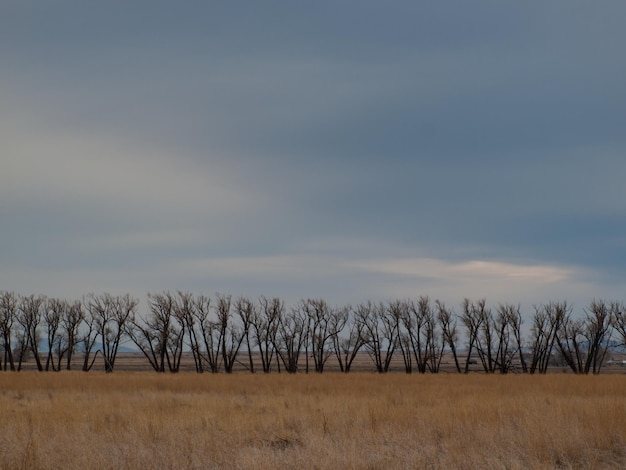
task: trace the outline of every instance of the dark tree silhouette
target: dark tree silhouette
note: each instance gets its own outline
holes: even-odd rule
[[[12,339],[14,334],[13,329],[14,324],[17,320],[17,315],[19,298],[12,292],[6,292],[0,292],[0,339],[2,342],[2,347],[3,361],[0,361],[1,368],[5,371],[9,369],[12,371],[16,370],[13,353],[13,344]]]

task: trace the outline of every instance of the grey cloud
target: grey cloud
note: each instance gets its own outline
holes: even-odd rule
[[[394,249],[402,256],[432,257],[452,263],[474,260],[585,266],[623,281],[624,223],[624,112],[623,4],[615,3],[556,2],[505,4],[498,2],[269,2],[229,3],[109,2],[93,4],[70,2],[13,2],[3,6],[0,18],[0,53],[4,59],[0,90],[6,99],[0,115],[4,156],[0,203],[9,249],[0,251],[2,265],[66,269],[127,269],[159,286],[167,284],[167,274],[149,276],[150,266],[171,266],[163,259],[249,259],[293,254],[317,240],[352,240],[374,248],[350,251],[355,260]],[[372,291],[377,280],[391,293],[395,281],[406,292],[414,282],[367,273],[345,282],[354,293]],[[228,281],[215,274],[203,280],[225,288],[272,289],[272,282],[257,275]],[[337,292],[339,279],[309,281],[310,290]],[[171,282],[199,286],[200,279],[180,271]],[[282,280],[285,291],[299,292],[304,286]],[[332,243],[329,250],[340,256],[346,245]],[[322,256],[326,249],[316,248],[306,255]],[[92,278],[104,282],[107,273]],[[68,172],[74,166],[77,182]]]

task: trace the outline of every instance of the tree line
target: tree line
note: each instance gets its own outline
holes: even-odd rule
[[[566,301],[535,306],[529,316],[531,323],[528,333],[522,330],[523,318],[520,305],[506,304],[488,307],[485,299],[462,301],[458,313],[441,302],[428,297],[332,307],[324,299],[304,299],[289,307],[279,297],[255,299],[220,294],[210,297],[183,292],[148,293],[148,313],[143,315],[138,312],[139,300],[129,295],[90,294],[77,301],[0,291],[0,370],[20,371],[29,357],[40,371],[69,370],[78,367],[89,372],[100,355],[106,372],[114,372],[120,345],[130,342],[141,352],[155,372],[179,372],[184,352],[191,355],[196,372],[232,372],[235,366],[254,372],[323,372],[332,357],[342,373],[349,373],[358,353],[366,353],[378,373],[388,372],[393,357],[400,356],[405,373],[439,373],[445,354],[459,373],[468,373],[474,363],[486,373],[546,373],[550,365],[563,365],[578,374],[600,373],[610,347],[626,345],[626,323],[623,303],[594,300],[577,315]]]

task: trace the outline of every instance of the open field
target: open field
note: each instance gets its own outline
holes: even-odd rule
[[[139,352],[123,352],[118,354],[114,369],[118,372],[154,372],[144,355]],[[608,354],[601,371],[602,374],[626,374],[626,353],[613,351]],[[352,365],[352,372],[375,372],[376,370],[372,361],[366,352],[359,352]],[[457,374],[451,353],[444,353],[440,369],[441,373]],[[186,351],[182,356],[180,372],[191,372],[195,371],[192,354]],[[400,353],[395,353],[391,361],[389,371],[394,372],[404,373],[404,364]],[[247,352],[239,353],[239,360],[234,366],[234,372],[249,372]],[[335,356],[330,356],[325,366],[325,372],[340,372],[339,365]],[[571,373],[570,369],[564,364],[553,364],[548,367],[549,373]],[[473,362],[470,366],[470,372],[484,373],[484,370],[477,355],[472,355]],[[24,371],[37,371],[37,366],[30,356],[22,365]],[[104,371],[104,362],[100,353],[94,363],[92,371]],[[71,368],[76,371],[81,369],[83,359],[81,354],[76,354]],[[260,355],[255,352],[253,356],[255,371],[262,371]],[[301,357],[299,364],[299,372],[303,374],[306,370],[306,357]],[[511,373],[522,373],[518,361],[514,361]],[[309,357],[309,371],[314,372],[313,359]],[[272,370],[277,371],[276,360],[274,358]],[[466,351],[460,351],[463,361],[465,357]],[[284,368],[281,364],[281,369],[284,373]],[[412,372],[418,374],[417,369]]]
[[[418,468],[623,468],[626,464],[626,377],[621,375],[577,376],[568,374],[491,376],[480,374],[460,375],[350,374],[269,374],[177,374],[66,372],[52,374],[24,373],[0,373],[0,406],[2,410],[0,468]]]

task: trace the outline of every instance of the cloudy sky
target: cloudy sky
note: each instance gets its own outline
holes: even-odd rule
[[[529,310],[534,303],[566,299],[580,308],[594,298],[624,301],[626,289],[626,32],[626,2],[374,1],[162,1],[4,0],[0,8],[0,289],[75,298],[90,292],[131,293],[144,300],[146,292],[165,290],[279,296],[290,302],[309,296],[340,303],[431,295],[456,306],[465,297],[518,303]]]

